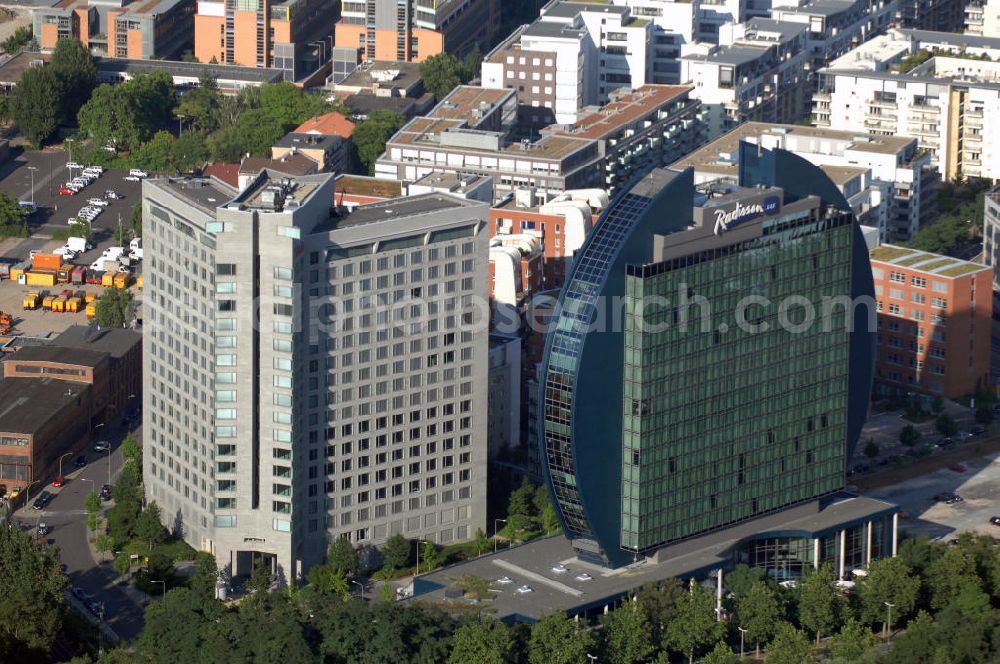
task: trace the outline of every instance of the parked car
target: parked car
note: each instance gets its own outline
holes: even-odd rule
[[[106,207],[110,204],[106,200],[99,198],[94,197],[88,200],[88,204],[102,208]]]
[[[112,486],[109,484],[104,484],[101,488],[99,495],[102,501],[109,501],[111,498],[112,490]]]
[[[70,161],[71,162],[67,162],[66,167],[69,169],[84,169],[83,165],[80,164],[76,162]]]
[[[53,488],[61,488],[65,483],[65,479],[62,475],[58,475],[52,483]]]
[[[934,500],[938,502],[943,502],[950,505],[959,502],[963,502],[963,499],[959,495],[952,492],[942,492],[934,496]]]
[[[132,176],[142,178],[148,177],[148,173],[140,169],[130,169],[129,176]]]
[[[980,425],[975,425],[970,430],[970,434],[973,436],[983,435],[986,431],[985,427]]]
[[[51,494],[46,491],[42,491],[33,503],[32,508],[36,510],[42,510],[47,504],[51,498]]]
[[[132,182],[140,182],[141,178],[137,176],[129,175],[123,177],[124,182],[125,181]]]
[[[58,191],[59,195],[67,196],[71,196],[76,194],[78,190],[69,188],[65,187],[61,187]]]
[[[100,440],[95,443],[92,450],[96,453],[101,453],[109,451],[111,448],[110,443],[106,440]]]
[[[964,473],[967,471],[967,467],[962,464],[953,464],[949,466],[950,471],[951,470],[958,473]]]
[[[955,442],[953,438],[949,437],[945,437],[947,438],[943,438],[937,442],[937,447],[948,447],[954,445]]]
[[[105,192],[105,196],[110,199],[115,200],[123,199],[125,197],[118,192],[114,190],[108,190]]]
[[[37,528],[37,532],[38,536],[42,536],[43,537],[47,535],[51,532],[51,527],[44,522],[40,522]]]
[[[76,468],[84,468],[87,464],[87,459],[85,455],[81,455],[76,458],[75,463]]]
[[[989,520],[992,525],[1000,526],[1000,516],[993,515]]]

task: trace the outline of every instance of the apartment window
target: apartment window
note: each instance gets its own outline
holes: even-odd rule
[[[946,282],[932,282],[932,289],[936,292],[947,293],[948,287]]]
[[[911,285],[916,288],[926,288],[926,279],[922,277],[912,276],[911,279]]]
[[[893,314],[902,315],[902,308],[898,304],[890,303],[888,306],[888,311]]]
[[[904,299],[904,294],[902,289],[896,288],[889,288],[889,297],[893,299],[897,299],[901,300]]]
[[[892,271],[894,272],[890,272],[890,278],[889,276],[890,281],[897,283],[905,283],[906,279],[904,274],[898,272]]]
[[[943,309],[947,308],[947,298],[933,297],[931,303],[933,307]]]
[[[230,263],[218,263],[216,266],[216,275],[221,276],[236,276],[236,264]]]
[[[916,304],[925,304],[925,293],[911,293],[911,301]]]

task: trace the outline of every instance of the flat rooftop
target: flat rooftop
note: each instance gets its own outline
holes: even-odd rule
[[[460,175],[453,171],[433,171],[411,183],[413,185],[431,187],[438,189],[445,189],[452,193],[463,193],[476,188],[488,179],[477,175]]]
[[[311,150],[327,150],[335,147],[343,141],[339,136],[335,135],[300,133],[290,132],[278,140],[273,147],[282,147]]]
[[[31,67],[38,66],[39,62],[47,64],[51,59],[51,54],[25,51],[21,51],[10,57],[0,62],[0,83],[9,85],[17,83],[25,71]]]
[[[109,356],[107,352],[62,346],[57,346],[53,340],[52,344],[26,347],[18,351],[10,357],[8,361],[21,362],[48,362],[93,368],[105,361]]]
[[[163,178],[144,180],[143,188],[147,182],[151,185],[160,187],[194,206],[211,213],[217,208],[227,203],[237,195],[238,190],[214,178]]]
[[[573,18],[582,11],[612,13],[623,15],[630,11],[627,7],[611,5],[604,2],[579,2],[563,1],[550,5],[545,11],[544,16],[548,16],[562,18]]]
[[[714,62],[736,66],[752,62],[763,57],[768,57],[769,54],[767,49],[763,47],[739,46],[723,46],[708,54],[691,54],[682,56],[681,59],[696,61]]]
[[[431,193],[361,205],[346,213],[331,218],[331,226],[322,230],[339,230],[356,226],[380,222],[394,222],[397,218],[413,216],[446,210],[478,206],[483,204],[440,193]]]
[[[646,585],[665,579],[703,576],[713,569],[732,569],[732,552],[737,545],[754,537],[798,535],[810,538],[827,534],[896,511],[892,504],[870,498],[841,494],[830,499],[812,502],[667,546],[658,552],[657,559],[645,558],[634,564],[616,570],[579,560],[568,539],[562,536],[550,537],[460,563],[415,578],[413,599],[417,601],[455,601],[445,595],[459,577],[470,574],[490,581],[490,587],[497,591],[495,598],[476,605],[488,611],[493,608],[498,619],[534,621],[553,611],[579,613],[599,609]],[[516,592],[522,586],[528,586],[532,592]],[[498,583],[501,577],[510,578],[508,583]],[[564,566],[566,571],[555,571],[558,565]]]
[[[134,346],[142,343],[142,334],[132,330],[111,328],[99,329],[95,326],[75,325],[68,328],[52,341],[53,346],[102,352],[117,358],[126,354]]]
[[[690,166],[697,171],[736,175],[738,168],[735,158],[739,142],[765,135],[816,138],[844,143],[844,149],[887,154],[896,154],[906,149],[915,139],[910,137],[898,136],[874,136],[862,137],[855,132],[795,125],[748,122],[741,125],[676,162],[670,167],[681,170]],[[825,154],[833,153],[828,150]]]
[[[546,159],[559,160],[591,144],[593,139],[579,138],[575,136],[545,134],[537,141],[528,144],[514,143],[502,144],[499,150],[485,148],[448,146],[447,149],[464,152],[538,159]],[[390,145],[413,146],[440,146],[440,132],[450,129],[462,129],[465,125],[464,121],[452,119],[439,119],[431,117],[419,117],[413,119],[390,139]]]
[[[779,35],[782,40],[789,40],[794,38],[806,30],[808,26],[804,23],[788,21],[784,21],[762,18],[752,18],[746,22],[746,38],[763,37],[760,33],[771,33]]]
[[[899,33],[916,41],[921,45],[928,44],[934,44],[947,46],[981,48],[992,49],[1000,49],[1000,37],[979,36],[957,33],[911,29],[898,29]]]
[[[384,198],[394,198],[402,196],[402,183],[397,180],[388,180],[365,176],[343,174],[336,177],[334,184],[334,195],[343,194]]]
[[[81,394],[90,389],[89,385],[46,377],[41,378],[6,378],[0,382],[0,431],[8,433],[33,434],[42,428],[55,416],[67,406],[73,403]]]
[[[894,245],[885,244],[871,250],[870,255],[871,260],[889,265],[893,265],[920,272],[938,277],[955,278],[981,271],[990,271],[991,267],[980,264],[955,258]]]
[[[234,199],[234,203],[238,203],[253,208],[260,207],[271,208],[272,206],[264,202],[264,192],[270,188],[277,186],[283,188],[285,205],[292,200],[302,206],[326,179],[333,176],[326,173],[317,175],[288,178],[283,176],[281,172],[273,171],[269,168],[265,168],[250,185]],[[291,183],[288,187],[284,183],[289,179]]]
[[[602,139],[654,112],[691,91],[694,87],[685,85],[644,85],[604,106],[598,111],[585,116],[567,129],[551,132],[557,135],[567,135],[579,138]]]
[[[462,119],[468,127],[473,127],[490,111],[514,98],[517,93],[512,89],[495,89],[481,88],[477,86],[463,85],[457,87],[434,107],[427,117],[441,119]]]
[[[382,88],[398,88],[406,91],[421,82],[419,64],[407,62],[375,60],[369,63],[360,65],[343,80],[334,86],[334,90],[349,89],[372,89],[377,85]]]
[[[583,30],[577,29],[572,27],[566,23],[551,21],[536,20],[525,29],[521,36],[544,38],[548,39],[555,38],[578,40],[585,34]]]

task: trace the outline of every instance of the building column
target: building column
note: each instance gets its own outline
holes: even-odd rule
[[[717,571],[717,581],[716,604],[716,617],[717,621],[721,621],[723,590],[723,571],[721,567]]]
[[[820,566],[821,549],[821,545],[820,538],[813,538],[813,554],[814,560],[813,562],[814,570],[818,570]]]
[[[892,557],[896,557],[898,550],[898,513],[893,513],[892,522]]]
[[[871,563],[872,557],[872,548],[873,526],[871,521],[866,522],[866,550],[865,561],[866,565]]]
[[[843,581],[845,573],[846,543],[846,530],[841,530],[839,533],[839,538],[840,542],[839,547],[839,572],[838,579]]]

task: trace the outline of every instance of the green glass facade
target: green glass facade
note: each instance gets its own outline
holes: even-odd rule
[[[828,296],[850,293],[853,229],[850,214],[816,219],[800,212],[764,221],[763,237],[654,265],[630,268],[626,283],[623,429],[621,547],[639,552],[839,490],[844,484],[849,355],[847,321],[842,309],[806,325],[806,301],[820,318]],[[779,322],[779,303],[798,299],[785,320],[804,329],[790,329]],[[736,325],[737,311],[744,311],[753,333]],[[748,294],[768,299],[770,305],[746,304]],[[678,301],[687,296],[687,322]]]

